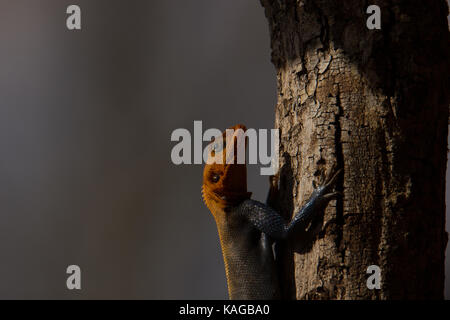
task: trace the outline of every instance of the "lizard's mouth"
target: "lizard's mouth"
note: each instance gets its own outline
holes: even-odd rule
[[[217,195],[219,198],[225,201],[227,201],[227,197],[224,195],[221,196]]]
[[[202,190],[204,201],[205,203],[209,200],[214,200],[219,203],[226,205],[233,205],[237,204],[246,199],[250,198],[251,194],[250,192],[236,192],[220,190],[220,191],[211,190],[207,185],[204,185]]]
[[[217,200],[227,201],[228,197],[227,196],[223,194],[210,189],[207,185],[204,185],[202,190],[204,198],[208,197],[209,198],[214,198]]]

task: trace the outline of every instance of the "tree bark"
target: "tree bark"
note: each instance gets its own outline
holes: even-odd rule
[[[344,195],[337,200],[332,201],[319,221],[319,232],[315,232],[308,244],[300,246],[300,240],[293,244],[294,254],[283,253],[283,282],[286,297],[301,299],[442,299],[444,286],[444,259],[447,237],[445,230],[445,178],[447,158],[447,138],[450,94],[449,77],[449,35],[447,21],[448,8],[445,0],[377,0],[369,1],[347,0],[261,0],[270,28],[273,63],[277,69],[278,91],[275,126],[280,129],[280,211],[290,217],[300,208],[312,191],[311,180],[316,180],[334,164],[344,169],[336,188]],[[366,8],[373,3],[381,8],[381,30],[368,30]],[[381,289],[368,290],[366,269],[372,264],[381,268]]]

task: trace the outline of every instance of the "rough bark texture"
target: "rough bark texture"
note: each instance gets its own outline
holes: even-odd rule
[[[280,129],[280,165],[281,211],[290,216],[302,205],[312,190],[311,181],[336,163],[345,170],[337,187],[343,194],[342,199],[333,201],[325,212],[319,231],[305,248],[295,248],[295,255],[284,254],[284,276],[285,293],[292,299],[366,299],[443,298],[444,276],[444,258],[447,236],[445,229],[445,179],[449,106],[449,35],[447,21],[448,8],[445,0],[366,1],[354,0],[262,0],[271,33],[272,59],[277,71],[278,93],[275,126]],[[366,9],[373,3],[381,8],[382,30],[369,30],[366,26]],[[381,269],[381,290],[368,290],[366,268],[377,264]]]

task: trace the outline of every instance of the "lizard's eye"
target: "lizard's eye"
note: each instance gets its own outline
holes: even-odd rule
[[[211,181],[214,183],[218,182],[220,179],[220,175],[217,174],[213,174],[211,178]]]

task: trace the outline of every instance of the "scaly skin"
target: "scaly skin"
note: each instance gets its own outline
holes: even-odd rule
[[[335,183],[340,170],[331,175],[318,187],[314,186],[314,191],[309,199],[288,225],[279,214],[267,205],[250,199],[251,193],[247,192],[246,165],[237,163],[237,151],[241,145],[246,146],[244,135],[246,128],[240,124],[229,129],[235,130],[235,135],[227,137],[225,131],[222,136],[222,141],[215,141],[216,150],[210,150],[208,161],[204,168],[202,192],[204,201],[215,219],[219,235],[225,267],[229,295],[229,299],[280,299],[280,285],[278,280],[275,260],[272,248],[273,242],[288,239],[293,232],[300,232],[306,228],[316,213],[324,210],[330,200],[337,196],[339,192],[332,192]],[[277,188],[272,178],[270,193],[275,194]]]

